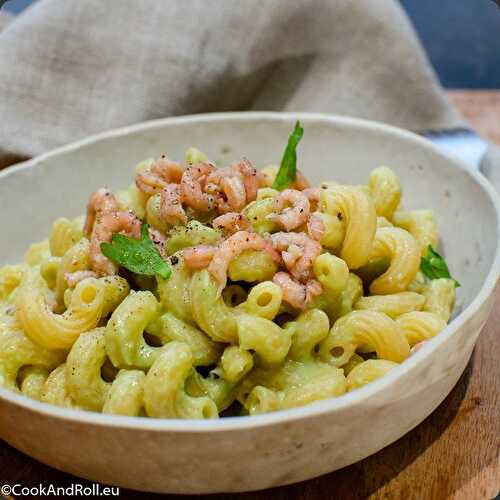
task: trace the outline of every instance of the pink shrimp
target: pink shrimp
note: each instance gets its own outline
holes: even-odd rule
[[[246,195],[246,203],[256,200],[257,192],[259,188],[264,186],[264,174],[258,172],[246,158],[244,158],[232,166],[232,170],[238,172],[242,177]]]
[[[270,237],[274,248],[282,253],[282,257],[286,267],[292,276],[299,281],[304,283],[310,279],[312,275],[312,266],[315,260],[322,252],[322,247],[320,243],[312,239],[303,233],[291,233],[279,232],[271,235]]]
[[[164,188],[162,190],[160,196],[160,217],[170,224],[175,225],[181,224],[185,225],[187,222],[187,217],[181,202],[181,189],[179,184],[169,184]]]
[[[100,188],[92,194],[87,205],[87,212],[83,230],[85,235],[90,236],[96,219],[105,214],[113,212],[118,210],[118,203],[111,191],[105,188]]]
[[[97,222],[94,227],[91,237],[90,251],[92,268],[99,276],[112,275],[117,273],[117,265],[112,262],[102,254],[100,246],[102,242],[110,242],[114,233],[122,233],[139,240],[141,224],[139,220],[132,212],[114,212],[103,215]]]
[[[272,213],[267,216],[268,219],[280,223],[286,231],[290,231],[304,224],[308,219],[310,211],[310,204],[307,196],[298,190],[286,189],[277,196],[274,201],[274,207],[277,213]],[[286,207],[287,202],[291,204],[291,207]]]
[[[99,276],[94,271],[86,270],[82,270],[69,273],[65,273],[65,279],[69,288],[74,288],[81,281],[88,278],[96,278]]]
[[[183,174],[183,170],[181,165],[168,159],[164,154],[158,160],[153,163],[149,169],[136,175],[136,184],[139,190],[147,194],[155,194],[165,187],[170,183],[179,183]]]
[[[244,181],[242,175],[238,173],[227,173],[221,178],[220,185],[227,201],[222,197],[219,198],[217,207],[220,213],[227,213],[233,211],[239,211],[244,208],[246,201],[246,193]]]
[[[206,193],[203,189],[209,175],[215,170],[214,166],[208,163],[198,163],[189,167],[183,172],[181,183],[181,200],[193,209],[201,211],[208,211],[212,209],[215,203],[215,196]]]
[[[322,288],[320,283],[315,280],[309,280],[306,284],[302,284],[293,279],[287,272],[277,272],[273,278],[273,282],[281,288],[283,293],[283,300],[298,309],[304,309],[311,300],[322,293]]]
[[[308,198],[310,205],[311,211],[315,211],[317,208],[320,201],[321,189],[319,188],[307,188],[301,191]]]
[[[216,246],[200,245],[184,249],[183,252],[184,261],[187,266],[192,269],[202,269],[207,267],[213,259],[214,255],[217,250]]]
[[[208,268],[209,272],[216,278],[220,285],[220,290],[224,289],[227,279],[227,269],[231,261],[245,250],[261,250],[270,251],[269,245],[266,242],[260,235],[246,231],[239,231],[234,234],[221,243],[219,245]],[[271,255],[276,259],[276,252]]]
[[[293,185],[293,188],[302,191],[310,187],[310,184],[306,177],[299,171],[297,169],[296,180]]]
[[[249,221],[243,214],[236,212],[229,212],[220,216],[219,216],[212,221],[212,226],[216,229],[220,229],[224,230],[228,234],[233,234],[239,231],[251,231],[252,227]]]
[[[313,239],[317,241],[321,241],[326,229],[322,218],[319,213],[314,213],[309,216],[307,223],[307,231],[309,236]]]

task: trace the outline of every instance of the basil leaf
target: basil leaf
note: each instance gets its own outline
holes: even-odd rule
[[[101,243],[101,251],[106,257],[132,272],[139,274],[150,276],[157,275],[164,279],[168,279],[171,274],[170,264],[163,260],[158,250],[150,238],[147,224],[142,224],[141,229],[141,237],[139,240],[120,234],[114,234],[111,243]]]
[[[296,180],[297,165],[297,158],[296,149],[303,135],[304,130],[299,121],[297,121],[294,130],[290,136],[281,161],[280,167],[272,186],[276,190],[282,191]]]
[[[455,287],[459,287],[460,283],[451,276],[446,261],[430,244],[428,247],[427,255],[421,258],[421,263],[420,268],[423,274],[428,278],[432,280],[434,279],[447,278],[453,280],[455,284]]]

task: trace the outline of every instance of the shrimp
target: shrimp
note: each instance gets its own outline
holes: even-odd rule
[[[220,292],[225,287],[227,280],[227,269],[231,261],[245,250],[262,250],[270,252],[272,257],[276,259],[277,255],[270,246],[260,235],[246,231],[239,231],[220,243],[208,267],[209,272],[216,278],[220,285]]]
[[[326,229],[323,221],[319,213],[314,213],[309,216],[307,223],[307,232],[309,236],[313,239],[317,241],[321,241]]]
[[[132,212],[114,212],[105,214],[98,220],[93,229],[91,237],[90,249],[92,269],[100,276],[113,275],[117,273],[117,265],[112,262],[103,255],[100,247],[102,242],[111,242],[113,234],[120,233],[139,239],[140,238],[141,222]]]
[[[87,205],[87,212],[83,230],[85,235],[90,236],[96,219],[105,214],[117,211],[118,209],[118,203],[111,191],[105,188],[100,188],[92,194]]]
[[[221,178],[220,185],[227,201],[222,197],[219,198],[217,207],[219,212],[226,213],[233,211],[239,211],[243,209],[246,203],[246,192],[243,177],[238,173],[233,174],[227,173]]]
[[[86,270],[82,270],[69,273],[65,273],[65,279],[69,288],[74,288],[81,281],[88,278],[96,278],[99,276],[94,271]]]
[[[302,191],[310,187],[310,184],[306,177],[299,171],[297,169],[296,178],[296,179],[293,185],[293,188],[297,190]]]
[[[208,211],[212,209],[215,203],[215,196],[208,194],[203,189],[208,177],[215,169],[214,165],[207,163],[198,163],[187,168],[182,175],[181,184],[181,200],[195,210],[204,211]]]
[[[246,203],[248,203],[255,200],[257,195],[257,190],[265,185],[264,175],[256,170],[252,165],[248,159],[244,158],[232,166],[233,172],[238,172],[242,177],[246,195]]]
[[[179,185],[171,183],[162,189],[160,197],[160,216],[167,222],[172,225],[183,224],[184,226],[187,222],[187,217],[181,202],[181,189]]]
[[[310,204],[306,195],[299,191],[291,189],[286,189],[277,196],[274,201],[274,207],[277,213],[274,213],[267,215],[267,219],[280,223],[286,231],[290,231],[304,224],[308,219],[310,211]],[[291,203],[291,207],[285,207],[287,203]]]
[[[311,212],[316,210],[320,201],[321,189],[319,188],[307,188],[301,191],[308,198],[310,205]]]
[[[136,175],[136,185],[140,191],[151,195],[156,193],[167,186],[170,183],[174,183],[178,184],[181,180],[183,173],[181,165],[167,158],[166,155],[162,155],[158,160],[153,163],[149,169]]]
[[[212,222],[212,226],[216,229],[220,229],[224,230],[227,234],[233,234],[239,231],[251,231],[252,227],[249,221],[245,216],[240,213],[236,212],[229,212],[216,218]]]
[[[272,281],[282,289],[283,295],[283,300],[298,309],[304,309],[311,300],[322,293],[322,286],[317,280],[309,280],[306,284],[302,284],[296,281],[286,272],[277,272],[274,276]]]
[[[274,248],[282,253],[282,257],[286,267],[292,276],[299,281],[304,283],[310,279],[312,275],[312,266],[315,260],[322,252],[322,247],[320,243],[312,239],[303,233],[291,233],[279,232],[271,235],[270,238]]]
[[[212,260],[214,255],[217,250],[216,246],[200,245],[184,249],[183,252],[184,261],[187,266],[192,269],[202,269],[208,266]]]

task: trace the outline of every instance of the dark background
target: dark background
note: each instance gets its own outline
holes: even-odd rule
[[[443,85],[448,88],[500,88],[500,9],[493,0],[400,0],[413,22]],[[18,13],[37,0],[8,0],[4,7],[8,11]]]

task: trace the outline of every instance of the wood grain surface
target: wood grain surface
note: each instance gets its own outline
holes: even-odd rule
[[[500,479],[500,294],[499,290],[493,312],[479,339],[469,364],[456,386],[443,403],[420,425],[401,439],[374,455],[360,462],[325,476],[295,485],[260,492],[237,495],[220,495],[216,497],[246,500],[339,499],[399,499],[403,500],[438,499],[470,500],[495,498],[499,493]],[[68,486],[72,483],[90,484],[84,481],[45,466],[26,456],[0,441],[0,484],[21,484],[25,486],[45,485]],[[480,124],[485,135],[500,143],[500,91],[494,98],[481,96],[476,101],[473,93],[451,95],[453,100],[473,124]],[[122,490],[120,498],[158,498],[161,496]],[[492,119],[483,117],[492,114],[491,107],[495,108]],[[485,100],[495,105],[484,105]],[[191,497],[179,496],[182,500]]]

